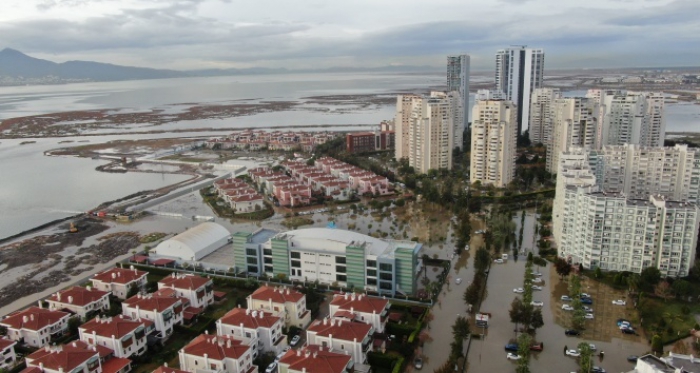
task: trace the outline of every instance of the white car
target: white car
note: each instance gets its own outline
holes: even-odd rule
[[[519,294],[524,293],[524,289],[522,288],[514,288],[513,291],[514,293],[518,293]]]
[[[532,306],[539,307],[543,307],[544,305],[543,301],[534,301],[534,299],[531,303]]]
[[[533,276],[537,277],[541,277],[542,275],[542,273],[538,272],[531,272]]]
[[[580,354],[578,350],[569,349],[565,351],[565,353],[567,356],[578,357],[580,356]]]
[[[277,367],[277,362],[271,362],[273,363],[269,364],[265,371],[267,373],[271,373],[275,371]]]
[[[512,360],[519,360],[521,357],[518,355],[514,353],[507,353],[507,359]]]
[[[597,348],[595,344],[590,343],[589,346],[590,350],[593,351],[597,351]]]
[[[457,285],[461,284],[462,280],[461,278],[457,278],[455,281]]]
[[[541,278],[537,277],[533,279],[532,282],[533,283],[541,283],[544,281]]]
[[[627,301],[623,300],[617,299],[619,300],[613,300],[612,303],[613,305],[617,305],[624,306],[626,305],[626,302]]]
[[[538,285],[532,285],[532,290],[541,291],[543,290],[543,287]]]
[[[586,319],[590,319],[588,320],[594,319],[594,315],[591,313],[586,313],[584,317]]]
[[[582,293],[578,296],[581,298],[590,298],[592,297],[588,294],[586,293]]]
[[[593,313],[594,311],[591,307],[585,306],[583,306],[584,311],[588,313]]]
[[[567,295],[562,295],[560,299],[563,301],[572,301],[572,299]]]
[[[495,259],[494,262],[498,264],[502,264],[504,261],[501,259]]]
[[[570,305],[566,304],[562,305],[562,310],[569,311],[573,311],[574,309],[575,308]]]

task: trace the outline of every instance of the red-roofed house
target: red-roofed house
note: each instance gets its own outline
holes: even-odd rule
[[[347,318],[372,325],[376,332],[383,333],[386,325],[388,309],[390,305],[388,300],[384,298],[370,297],[364,294],[346,293],[344,294],[336,294],[330,304],[329,308],[331,317],[338,317]]]
[[[257,358],[259,352],[263,353],[272,351],[276,354],[280,352],[287,346],[286,337],[282,332],[282,319],[272,313],[261,310],[253,310],[241,308],[234,308],[216,322],[217,330],[218,335],[232,336],[254,347],[253,358]]]
[[[312,323],[307,330],[307,343],[313,345],[318,345],[331,348],[335,351],[343,353],[347,352],[352,355],[355,362],[362,364],[366,363],[366,353],[371,347],[371,336],[374,332],[373,327],[368,324],[324,318],[323,320],[317,320]]]
[[[93,289],[91,286],[85,287],[75,286],[56,293],[47,299],[50,309],[63,309],[68,310],[80,316],[83,321],[96,313],[109,310],[110,306],[109,298],[110,292]]]
[[[132,368],[131,365],[132,361],[126,358],[110,357],[107,361],[103,360],[101,364],[102,364],[102,373],[126,373],[130,372]]]
[[[173,332],[174,326],[183,322],[183,315],[184,303],[181,298],[153,295],[155,294],[143,295],[139,294],[122,302],[122,314],[133,319],[143,318],[154,322],[155,328],[158,332],[156,337],[160,339],[165,340],[170,337]]]
[[[114,268],[97,274],[90,280],[94,289],[110,292],[119,299],[123,300],[127,298],[130,291],[135,288],[138,289],[143,289],[147,282],[147,272],[138,270],[131,268],[132,269]]]
[[[352,356],[342,353],[332,352],[321,346],[311,345],[300,349],[288,351],[279,361],[279,373],[338,373],[351,372],[354,364]]]
[[[168,364],[161,366],[154,370],[152,373],[188,373],[188,372],[178,369],[171,368],[166,365]]]
[[[112,349],[115,357],[126,358],[133,356],[139,356],[146,352],[147,348],[147,335],[151,333],[154,329],[154,324],[152,321],[143,319],[131,320],[120,315],[112,318],[100,318],[99,316],[87,322],[79,327],[79,332],[80,340],[91,346],[103,346]]]
[[[30,308],[8,315],[4,320],[0,321],[0,326],[7,327],[7,337],[15,341],[22,342],[27,345],[33,347],[42,347],[50,343],[52,337],[61,336],[67,330],[70,317],[70,313],[39,308],[40,307],[30,307]]]
[[[253,348],[232,337],[203,334],[194,339],[189,344],[179,351],[179,358],[180,368],[191,373],[211,372],[230,373],[258,373],[257,365],[253,364]]]
[[[14,347],[18,342],[8,339],[4,338],[0,338],[0,369],[5,369],[9,370],[15,366],[17,358]]]
[[[258,310],[263,309],[271,312],[281,317],[284,321],[286,326],[294,326],[302,328],[306,327],[311,321],[310,311],[306,307],[306,298],[304,294],[294,289],[286,288],[278,288],[266,286],[262,286],[247,298],[247,305],[252,310]]]
[[[190,302],[190,306],[197,308],[205,308],[214,303],[213,288],[213,283],[211,279],[192,274],[186,274],[172,273],[172,275],[164,278],[158,282],[158,289],[170,288],[176,291],[177,296],[187,298]]]
[[[78,341],[61,346],[44,347],[26,357],[25,359],[27,366],[26,372],[31,369],[37,373],[104,373],[101,364],[99,351],[84,344]]]

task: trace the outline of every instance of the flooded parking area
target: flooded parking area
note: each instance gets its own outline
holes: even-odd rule
[[[565,280],[560,280],[553,266],[539,267],[543,280],[543,291],[533,291],[533,300],[543,301],[542,313],[545,325],[536,332],[533,340],[544,343],[544,351],[531,353],[530,370],[534,372],[572,372],[578,369],[577,361],[573,358],[564,355],[564,347],[573,348],[583,341],[595,344],[598,352],[605,351],[604,357],[596,356],[593,363],[611,372],[628,372],[635,366],[625,360],[628,355],[641,355],[650,349],[640,336],[628,336],[621,333],[615,323],[615,319],[623,317],[633,320],[633,310],[623,306],[613,306],[610,299],[620,295],[605,286],[586,280],[581,288],[592,296],[595,319],[587,321],[587,328],[580,337],[566,336],[564,332],[568,327],[570,313],[561,309],[561,295],[566,294],[567,286]],[[487,285],[487,295],[480,310],[492,314],[484,340],[473,340],[468,358],[469,363],[468,371],[473,373],[512,372],[516,367],[515,363],[506,359],[505,345],[515,338],[514,324],[510,322],[509,311],[511,303],[516,295],[513,288],[522,287],[525,268],[524,256],[517,260],[510,259],[503,264],[492,264]]]

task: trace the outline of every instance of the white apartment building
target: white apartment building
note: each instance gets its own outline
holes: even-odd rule
[[[152,321],[157,332],[155,337],[165,341],[173,334],[174,326],[183,324],[183,315],[184,305],[182,299],[175,297],[168,297],[151,294],[143,295],[139,294],[122,302],[122,314],[134,320],[139,319],[144,319]]]
[[[408,155],[409,165],[413,167],[417,173],[426,173],[431,169],[452,169],[452,151],[455,145],[454,136],[455,120],[460,119],[455,117],[459,102],[459,94],[455,92],[445,94],[441,92],[431,92],[431,96],[421,99],[414,108],[409,124],[408,137]]]
[[[132,356],[142,356],[147,350],[147,337],[155,329],[153,321],[142,319],[132,320],[119,315],[115,317],[106,317],[102,318],[98,316],[82,325],[78,328],[80,340],[91,346],[102,346],[111,349],[114,353],[114,357],[124,358],[128,358]]]
[[[600,132],[600,146],[609,145],[635,144],[644,146],[659,147],[663,146],[665,135],[664,99],[662,93],[642,92],[607,91],[593,90],[588,92],[588,96],[600,101],[603,112],[603,119]]]
[[[517,110],[516,120],[517,124],[517,135],[521,134],[528,126],[531,93],[536,88],[541,88],[543,85],[544,67],[544,53],[543,49],[534,49],[523,46],[499,50],[496,54],[496,70],[495,74],[496,90],[503,92],[506,100],[513,102],[516,106]]]
[[[554,100],[561,98],[561,93],[559,89],[555,88],[537,88],[532,91],[529,114],[529,139],[533,145],[540,143],[549,148],[550,144],[552,128],[552,117],[551,106]]]
[[[230,336],[221,336],[202,334],[193,340],[178,352],[179,357],[180,369],[184,370],[191,373],[258,373],[258,369],[257,365],[253,364],[253,348],[250,346]]]
[[[463,131],[468,128],[470,111],[469,92],[470,64],[470,56],[466,54],[447,56],[447,92],[458,92],[460,99],[458,105],[457,114],[458,118],[454,122],[455,126],[454,131],[454,139],[455,147],[463,148]]]
[[[356,363],[364,364],[366,361],[366,354],[370,349],[372,345],[371,335],[374,333],[374,329],[371,325],[363,323],[324,318],[323,320],[315,320],[309,327],[306,332],[306,339],[308,344],[321,346],[325,348],[329,348],[338,353],[348,353]]]
[[[478,89],[475,95],[475,102],[479,101],[496,100],[506,100],[505,95],[502,91],[494,90],[482,89]]]
[[[37,307],[30,307],[30,308],[10,314],[4,319],[0,321],[0,325],[7,329],[7,337],[14,341],[21,342],[28,346],[39,348],[49,344],[52,338],[61,336],[67,329],[71,313],[45,309]]]
[[[172,273],[171,275],[163,279],[158,282],[158,289],[171,289],[175,291],[178,297],[182,297],[188,299],[191,307],[200,308],[205,308],[214,303],[213,280],[192,274],[182,273]]]
[[[343,353],[334,352],[329,349],[322,346],[311,345],[295,350],[289,350],[279,361],[279,373],[338,373],[353,372],[354,361],[351,356]]]
[[[254,360],[261,353],[272,352],[276,355],[284,349],[287,345],[286,336],[282,333],[283,319],[270,312],[261,309],[257,310],[238,308],[234,308],[216,322],[217,334],[224,336],[230,336],[239,340],[253,347],[254,350],[253,355]]]
[[[4,338],[0,338],[0,369],[4,369],[8,371],[16,365],[17,361],[17,357],[14,348],[17,342],[9,339]]]
[[[25,359],[27,366],[26,372],[47,373],[102,373],[103,369],[100,358],[100,351],[89,347],[82,342],[78,341],[60,346],[54,346],[42,348],[28,355]]]
[[[485,101],[477,101],[473,110],[473,115],[471,147],[470,182],[473,183],[478,181],[485,185],[491,184],[497,187],[506,187],[512,180],[515,173],[515,162],[517,139],[516,107],[512,102],[500,100],[487,100]]]
[[[555,100],[550,104],[551,134],[551,139],[548,143],[547,149],[546,168],[552,174],[556,173],[559,165],[559,159],[561,152],[567,151],[573,147],[581,147],[587,149],[591,149],[595,148],[596,133],[598,128],[599,106],[593,99],[581,98],[560,98]]]
[[[387,298],[371,297],[364,294],[348,293],[343,294],[335,294],[329,306],[330,317],[365,323],[371,325],[377,333],[384,333],[387,321],[387,315],[390,304]]]
[[[247,298],[247,304],[249,309],[254,310],[265,310],[271,312],[283,319],[286,326],[295,326],[301,328],[306,327],[311,321],[310,311],[306,307],[306,298],[304,294],[294,289],[286,288],[278,288],[266,286],[260,287]]]
[[[403,158],[408,158],[409,154],[409,130],[412,114],[414,110],[422,100],[422,96],[416,95],[398,95],[397,97],[396,112],[394,121],[395,129],[395,159],[399,160]]]
[[[117,268],[112,268],[106,271],[94,275],[90,280],[94,289],[111,293],[119,299],[123,300],[127,298],[130,291],[135,291],[144,289],[147,282],[147,272],[134,269],[133,266],[129,269]]]
[[[664,195],[657,193],[658,187],[643,181],[638,184],[631,183],[636,178],[624,177],[625,173],[632,173],[629,167],[612,184],[604,177],[599,183],[596,174],[606,175],[607,166],[615,171],[626,163],[617,156],[607,153],[610,147],[604,147],[602,156],[598,152],[575,149],[562,155],[553,212],[554,234],[560,256],[576,264],[581,263],[586,268],[599,267],[606,270],[627,271],[639,273],[645,268],[652,266],[658,268],[664,276],[679,277],[686,276],[694,259],[697,240],[697,232],[700,227],[700,209],[695,201],[673,200],[674,194]],[[628,193],[630,183],[646,188]],[[619,190],[605,189],[607,184],[615,185]],[[614,162],[601,165],[610,156]],[[641,149],[636,158],[637,163],[641,157]],[[627,150],[636,148],[632,145],[626,145]],[[602,171],[595,171],[596,167],[603,167]],[[650,166],[642,169],[648,171]]]
[[[50,309],[57,309],[68,310],[78,315],[83,321],[96,313],[109,310],[110,306],[109,298],[110,292],[93,289],[91,286],[85,287],[75,286],[56,293],[47,299]]]

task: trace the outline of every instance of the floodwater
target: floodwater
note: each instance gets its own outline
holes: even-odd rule
[[[625,360],[628,355],[641,355],[649,349],[640,336],[622,336],[615,324],[615,320],[620,317],[634,318],[632,310],[626,307],[613,306],[609,299],[624,296],[600,284],[590,285],[586,281],[582,286],[585,291],[592,295],[594,302],[592,306],[596,319],[588,322],[582,338],[565,336],[564,330],[568,328],[569,313],[561,309],[562,302],[558,298],[567,292],[567,285],[559,279],[553,267],[549,265],[541,268],[533,267],[541,273],[544,280],[543,291],[535,291],[532,299],[545,302],[542,311],[545,325],[538,330],[534,338],[538,342],[544,343],[544,351],[531,353],[530,370],[534,372],[569,372],[578,370],[577,360],[563,354],[564,347],[574,348],[581,342],[585,341],[596,345],[598,351],[605,351],[605,358],[595,357],[594,364],[602,367],[610,372],[626,372],[633,369],[633,365]],[[525,268],[525,255],[515,260],[511,258],[503,264],[492,264],[487,285],[487,294],[480,311],[491,313],[490,327],[486,330],[486,337],[482,340],[473,340],[468,358],[469,364],[468,368],[470,373],[514,372],[517,365],[506,358],[505,345],[516,336],[508,311],[512,301],[516,295],[512,290],[517,287],[522,287]],[[526,216],[523,244],[526,252],[533,248],[527,242],[533,242],[534,224],[535,214],[529,211]],[[514,220],[519,224],[520,220],[520,212],[516,212]],[[447,341],[444,348],[449,349]]]

